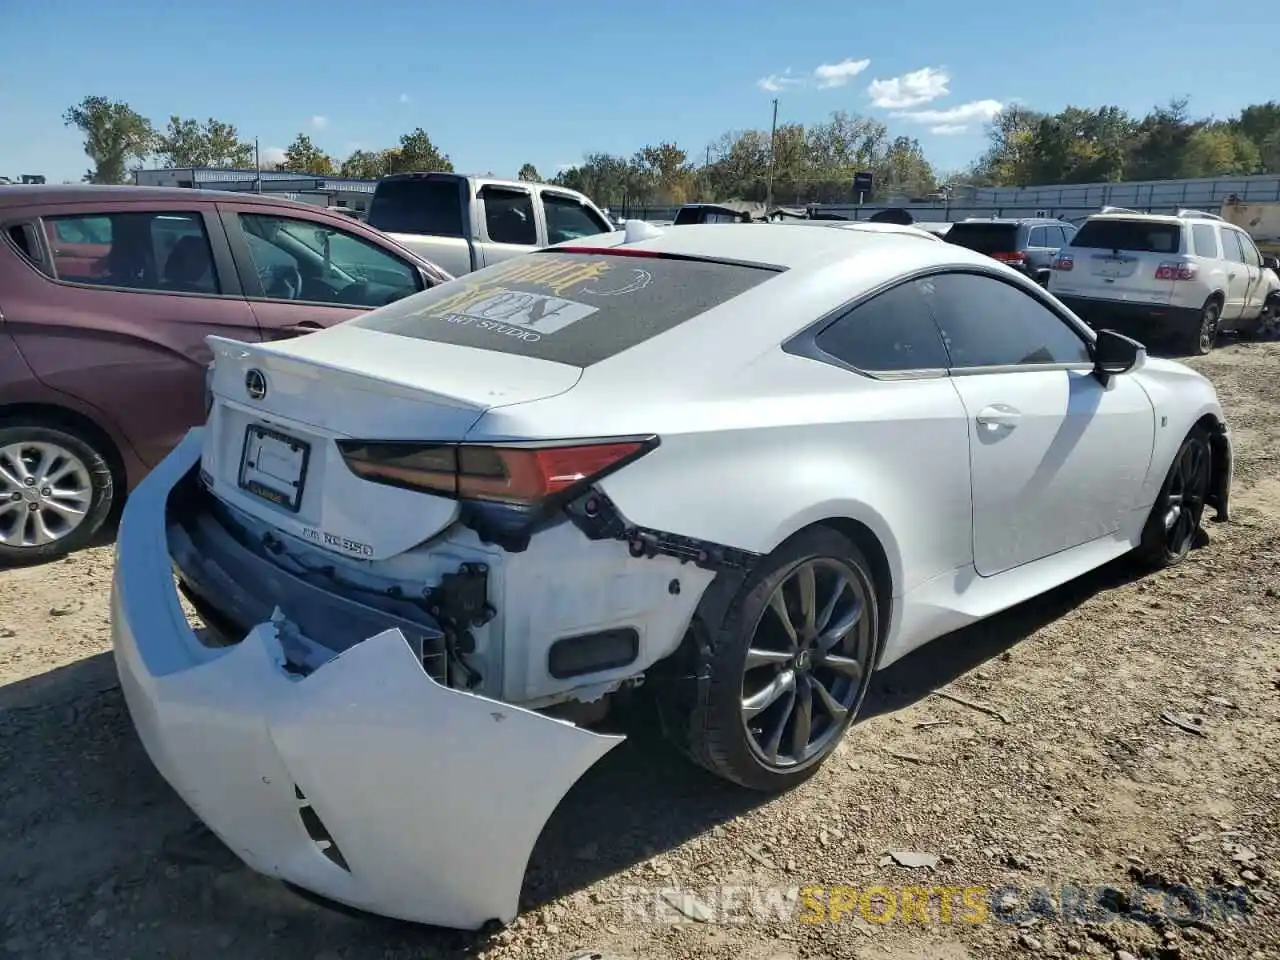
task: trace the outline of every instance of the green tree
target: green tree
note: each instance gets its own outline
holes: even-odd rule
[[[1261,172],[1263,164],[1259,146],[1238,129],[1234,129],[1228,124],[1203,125],[1192,134],[1182,154],[1178,176],[1191,178],[1227,175],[1245,175]]]
[[[360,179],[379,179],[391,170],[387,151],[369,151],[358,149],[350,154],[342,163],[340,167],[340,176]]]
[[[920,143],[914,138],[899,136],[890,144],[878,166],[877,178],[883,189],[912,198],[924,196],[936,190],[937,180],[932,166],[925,157]]]
[[[240,140],[236,126],[211,118],[201,124],[198,120],[181,118],[175,115],[170,117],[165,132],[156,135],[154,149],[161,164],[171,167],[250,167],[254,161],[254,145]]]
[[[521,181],[532,182],[541,182],[542,178],[537,169],[532,163],[526,163],[522,165],[517,174],[517,179]]]
[[[95,163],[93,168],[86,172],[83,180],[93,183],[116,184],[126,182],[128,160],[136,160],[139,164],[151,154],[154,138],[152,124],[125,103],[98,96],[86,96],[81,102],[67,109],[63,116],[65,125],[77,127],[84,135],[84,152]]]
[[[419,127],[409,133],[402,135],[398,146],[386,151],[388,162],[389,172],[451,172],[455,169],[448,156],[440,152],[423,129]]]
[[[283,162],[278,165],[277,169],[285,171],[314,174],[322,176],[335,174],[333,160],[315,145],[307,134],[301,132],[286,150]]]

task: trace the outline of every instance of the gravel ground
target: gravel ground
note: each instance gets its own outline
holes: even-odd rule
[[[525,910],[512,926],[476,935],[428,929],[335,911],[251,873],[205,831],[153,770],[133,733],[109,656],[108,595],[111,555],[102,547],[50,566],[0,573],[0,954],[36,957],[342,958],[527,957],[746,958],[855,957],[879,960],[981,960],[1013,957],[1280,958],[1280,625],[1280,376],[1280,344],[1242,344],[1193,362],[1216,382],[1236,431],[1238,464],[1233,524],[1210,526],[1208,543],[1177,570],[1140,578],[1124,564],[1114,565],[983,624],[942,639],[880,676],[863,718],[834,758],[803,788],[762,803],[689,768],[640,727],[569,794],[538,843],[525,882]],[[903,905],[902,887],[981,887],[974,901],[991,905],[984,923],[957,898],[949,911],[932,899],[925,918]],[[1202,914],[1137,890],[1216,890],[1226,906]],[[1110,909],[1082,915],[1060,907],[1067,886]],[[836,922],[804,923],[836,899],[857,905]]]

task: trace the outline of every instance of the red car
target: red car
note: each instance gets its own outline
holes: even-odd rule
[[[89,543],[117,503],[204,415],[205,372],[212,358],[204,337],[214,334],[252,342],[289,337],[337,323],[449,279],[449,274],[360,222],[318,207],[260,195],[170,188],[28,185],[0,187],[0,563],[44,561]]]

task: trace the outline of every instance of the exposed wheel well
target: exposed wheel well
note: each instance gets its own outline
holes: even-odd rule
[[[1220,307],[1224,305],[1225,301],[1225,294],[1221,291],[1215,291],[1206,299],[1206,305],[1210,302],[1216,302]]]
[[[113,481],[118,489],[123,489],[127,480],[123,458],[115,443],[107,432],[90,418],[72,410],[52,404],[22,403],[0,407],[0,427],[17,422],[25,422],[61,428],[76,432],[98,449],[106,460],[112,472]]]
[[[887,636],[892,617],[893,580],[886,553],[878,538],[867,526],[851,518],[833,517],[819,522],[814,526],[823,526],[833,529],[852,540],[869,561],[881,615],[881,636],[877,639],[883,649],[883,638]]]
[[[1211,473],[1210,490],[1206,502],[1215,508],[1218,520],[1225,521],[1229,516],[1230,477],[1232,472],[1232,465],[1230,461],[1230,450],[1226,436],[1225,423],[1213,414],[1204,414],[1191,429],[1201,428],[1209,434],[1211,457],[1210,465]]]

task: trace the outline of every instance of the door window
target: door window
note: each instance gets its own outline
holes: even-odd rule
[[[371,308],[390,303],[421,290],[421,278],[413,266],[369,241],[320,222],[273,215],[239,214],[239,220],[264,296],[269,299],[292,300]]]
[[[481,189],[480,197],[484,205],[487,234],[490,241],[496,243],[530,245],[537,245],[537,235],[532,196],[528,192],[487,186]]]
[[[1046,227],[1041,226],[1032,228],[1029,235],[1028,246],[1035,248],[1045,247],[1049,245]]]
[[[1248,236],[1232,231],[1241,248],[1244,258],[1244,262],[1250,266],[1261,267],[1261,258],[1252,240]]]
[[[1222,228],[1221,233],[1224,260],[1241,263],[1246,263],[1245,255],[1238,234],[1233,230]]]
[[[922,281],[910,281],[878,295],[859,305],[824,329],[815,339],[816,346],[825,353],[859,370],[870,372],[893,372],[946,369],[948,360],[940,333],[921,294]]]
[[[542,196],[547,223],[548,243],[554,244],[602,233],[610,232],[610,228],[575,199],[544,192]]]
[[[1195,255],[1201,257],[1211,259],[1217,259],[1219,255],[1218,244],[1214,227],[1209,224],[1194,224],[1192,228],[1192,238]]]
[[[949,354],[952,368],[1071,363],[1088,364],[1092,362],[1086,340],[1052,311],[1031,295],[1001,280],[977,274],[952,273],[932,276],[919,281],[922,296],[929,305],[940,329]]]
[[[202,213],[195,212],[134,212],[45,218],[45,230],[52,251],[54,270],[58,280],[165,293],[198,293],[216,296],[220,289]]]

